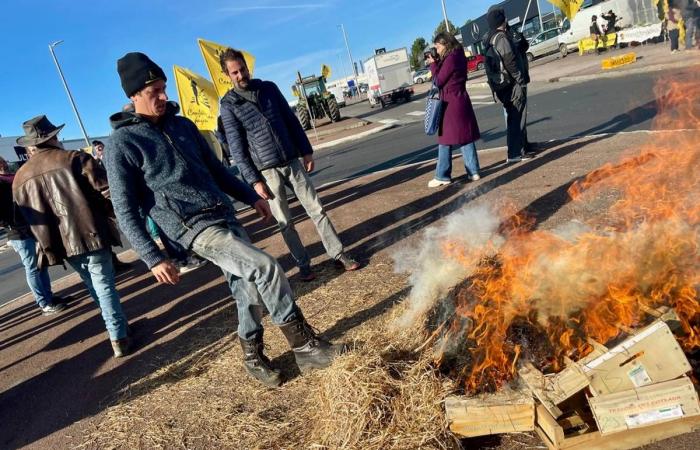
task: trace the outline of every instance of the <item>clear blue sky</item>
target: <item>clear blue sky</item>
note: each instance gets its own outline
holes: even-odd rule
[[[409,46],[417,36],[429,39],[442,17],[440,0],[252,0],[247,2],[216,0],[181,1],[177,0],[3,0],[0,34],[0,80],[3,96],[3,106],[0,115],[0,136],[22,135],[21,122],[44,112],[55,124],[66,123],[62,139],[79,138],[81,134],[48,49],[48,43],[62,39],[66,42],[57,47],[57,54],[89,135],[98,136],[109,134],[108,117],[126,102],[116,71],[116,60],[127,52],[140,51],[147,54],[164,69],[169,78],[170,99],[178,100],[171,71],[175,63],[208,77],[196,41],[198,37],[248,50],[256,56],[256,77],[275,81],[286,94],[298,69],[304,74],[319,73],[321,63],[329,64],[336,75],[349,68],[348,58],[338,24],[345,24],[354,60],[365,59],[378,47],[395,48]],[[459,27],[468,19],[481,16],[495,0],[446,0],[448,16]]]

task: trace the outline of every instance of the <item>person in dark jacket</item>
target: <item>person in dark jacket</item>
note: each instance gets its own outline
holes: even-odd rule
[[[435,177],[428,183],[428,187],[436,187],[451,184],[452,154],[453,149],[460,149],[464,160],[465,169],[470,180],[475,181],[480,179],[480,168],[475,143],[480,137],[480,132],[471,101],[466,90],[467,72],[467,60],[462,46],[451,33],[442,32],[437,34],[433,42],[437,51],[438,59],[434,60],[431,54],[426,59],[430,66],[433,82],[440,91],[440,98],[444,104],[443,114],[438,133],[438,156]]]
[[[268,386],[275,387],[283,383],[280,371],[274,368],[264,354],[263,331],[260,312],[261,302],[267,309],[274,324],[279,326],[293,350],[297,364],[302,372],[312,369],[326,367],[344,347],[322,340],[306,321],[295,301],[293,292],[282,268],[273,257],[253,246],[247,234],[235,217],[235,209],[229,196],[251,206],[266,220],[271,218],[269,206],[254,190],[234,176],[217,158],[193,122],[175,114],[176,108],[167,100],[165,75],[162,69],[143,53],[133,52],[119,59],[117,67],[123,90],[135,106],[134,112],[121,112],[110,116],[113,131],[105,153],[105,164],[109,175],[111,196],[121,228],[135,249],[159,282],[174,284],[180,280],[176,266],[161,251],[147,231],[142,214],[149,215],[166,235],[222,269],[237,303],[239,340],[244,354],[244,366],[249,374]]]
[[[594,41],[594,47],[597,54],[601,54],[601,50],[599,47],[599,41],[603,40],[604,46],[605,44],[606,35],[602,31],[598,23],[598,19],[596,15],[591,16],[591,23],[589,27],[590,39]]]
[[[498,60],[497,66],[502,67],[503,87],[494,94],[503,105],[506,112],[507,128],[507,163],[514,163],[533,157],[526,149],[526,123],[527,85],[529,78],[525,56],[518,50],[516,45],[506,31],[507,25],[505,13],[502,8],[493,8],[486,14],[490,30],[486,37],[486,45],[485,54],[490,55],[495,55]]]
[[[18,144],[25,147],[30,158],[18,171],[13,182],[13,198],[37,241],[38,247],[38,266],[55,265],[67,262],[80,276],[95,302],[99,307],[107,329],[115,357],[122,357],[129,352],[131,343],[128,333],[128,326],[115,285],[115,274],[111,256],[111,245],[120,245],[118,232],[110,219],[113,215],[111,204],[108,199],[109,191],[105,172],[89,154],[81,151],[65,151],[57,136],[63,126],[56,127],[43,114],[23,123],[25,135],[16,140]]]
[[[37,304],[45,316],[56,314],[66,308],[63,299],[55,298],[52,292],[51,283],[47,267],[39,268],[36,252],[36,242],[21,214],[18,210],[12,196],[12,183],[15,175],[10,173],[7,162],[0,156],[0,225],[7,228],[8,245],[18,254],[24,267],[27,284],[31,291]]]
[[[251,78],[245,59],[240,51],[228,48],[220,56],[221,69],[231,78],[234,87],[221,100],[221,118],[229,150],[245,181],[252,186],[260,197],[270,201],[271,209],[284,239],[299,269],[301,280],[310,281],[316,278],[310,267],[310,258],[295,228],[287,199],[286,187],[290,187],[313,222],[329,257],[346,270],[357,270],[361,265],[346,254],[342,244],[320,200],[308,175],[314,169],[313,150],[304,130],[282,94],[274,83]]]

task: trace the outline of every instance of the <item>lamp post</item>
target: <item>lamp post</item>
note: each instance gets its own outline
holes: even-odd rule
[[[451,31],[449,24],[448,18],[447,18],[445,2],[444,0],[441,0],[441,3],[444,20],[446,30],[449,34]]]
[[[353,74],[358,97],[360,97],[360,93],[358,75],[356,68],[354,64],[350,49],[348,42],[347,35],[343,24],[339,24],[342,31],[347,51],[350,62],[350,66],[352,74]]]
[[[64,87],[82,132],[84,138],[86,143],[86,147],[90,147],[90,141],[87,134],[76,106],[72,95],[68,86],[61,68],[54,51],[55,47],[63,42],[63,40],[59,40],[49,44],[49,49],[55,64]]]

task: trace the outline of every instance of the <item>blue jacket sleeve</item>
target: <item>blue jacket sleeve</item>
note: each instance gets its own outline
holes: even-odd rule
[[[299,152],[303,156],[313,154],[313,150],[308,138],[301,124],[285,98],[275,83],[269,83],[274,90],[273,94],[279,107],[281,115],[289,132],[290,136]]]
[[[104,154],[104,160],[109,182],[109,192],[113,207],[115,211],[120,228],[140,257],[145,262],[149,269],[167,259],[148,233],[141,211],[138,192],[138,183],[134,181],[144,176],[139,173],[138,167],[131,156],[128,144],[122,143],[117,136],[113,135]]]
[[[240,180],[234,175],[215,157],[214,153],[207,142],[196,127],[196,125],[190,121],[192,131],[198,143],[203,160],[213,177],[217,185],[227,194],[239,201],[251,206],[260,199],[256,192],[248,185]]]
[[[235,115],[231,107],[222,101],[220,111],[223,126],[230,153],[242,176],[248,184],[253,185],[259,181],[262,181],[261,176],[251,158],[245,131],[240,120]]]

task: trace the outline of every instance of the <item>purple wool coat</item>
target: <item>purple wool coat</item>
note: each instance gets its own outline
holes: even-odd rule
[[[438,145],[464,145],[480,139],[480,132],[474,111],[468,94],[466,90],[467,72],[467,60],[461,48],[451,52],[440,62],[431,64],[430,68],[433,81],[440,90],[440,97],[443,102],[443,116],[438,134]]]

